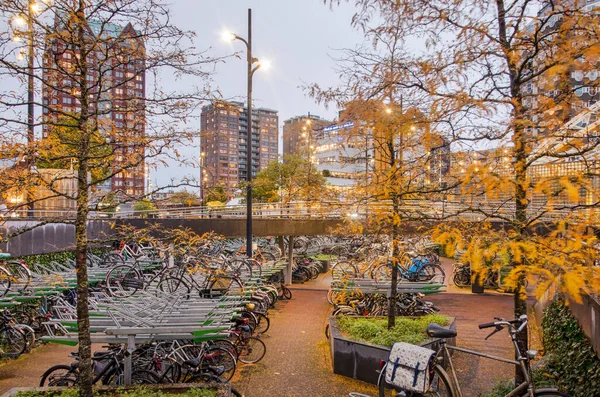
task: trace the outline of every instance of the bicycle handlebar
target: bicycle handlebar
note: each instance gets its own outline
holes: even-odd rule
[[[527,322],[527,317],[525,316],[520,317],[522,318],[512,320],[508,320],[498,319],[499,321],[492,322],[481,324],[478,325],[479,329],[483,329],[487,328],[511,325],[520,324],[520,327],[516,330],[521,331],[523,327]]]

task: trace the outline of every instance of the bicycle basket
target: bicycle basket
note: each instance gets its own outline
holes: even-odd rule
[[[431,359],[436,352],[427,348],[401,342],[397,342],[392,346],[385,375],[385,379],[388,384],[393,385],[403,390],[424,393],[429,389],[429,367]]]

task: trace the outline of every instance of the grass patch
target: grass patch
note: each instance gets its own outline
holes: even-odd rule
[[[416,318],[397,317],[395,326],[389,331],[387,327],[387,318],[375,317],[368,318],[347,316],[338,318],[337,321],[342,334],[350,339],[388,347],[390,347],[396,342],[404,342],[414,344],[419,344],[428,339],[426,332],[427,326],[431,323],[436,323],[442,326],[447,326],[450,320],[447,316],[436,314],[433,314]]]

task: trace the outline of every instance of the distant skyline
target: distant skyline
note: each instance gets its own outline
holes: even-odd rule
[[[230,31],[244,38],[247,36],[247,9],[252,8],[253,56],[269,60],[271,65],[270,70],[260,70],[255,73],[253,81],[253,94],[255,106],[278,110],[280,143],[283,121],[294,116],[310,113],[332,120],[337,117],[338,109],[317,104],[303,92],[300,85],[318,83],[324,86],[335,86],[339,83],[338,74],[334,71],[336,50],[355,47],[365,38],[349,25],[355,8],[346,4],[332,9],[321,0],[251,0],[247,1],[231,0],[209,1],[179,0],[172,3],[173,23],[182,29],[196,32],[195,44],[199,50],[210,48],[209,54],[215,56],[222,56],[236,52],[240,53],[240,59],[232,58],[225,63],[217,64],[211,87],[218,90],[224,99],[246,102],[246,64],[244,44],[238,41],[225,42],[222,37],[223,31]],[[150,172],[153,186],[167,184],[173,175],[193,174],[197,169],[173,166]],[[199,141],[185,152],[193,157],[199,154]],[[199,132],[199,111],[194,126]]]

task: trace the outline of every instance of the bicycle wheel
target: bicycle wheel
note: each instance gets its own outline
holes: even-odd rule
[[[461,287],[466,287],[470,285],[471,281],[470,272],[460,270],[456,272],[455,272],[453,276],[453,281],[456,286]]]
[[[437,365],[430,370],[431,380],[429,390],[423,394],[414,393],[415,396],[430,397],[454,397],[455,395],[448,376],[444,369],[441,366]],[[385,382],[385,377],[387,362],[382,369],[378,381],[379,397],[398,396],[400,390],[396,387]],[[413,394],[409,394],[407,395],[412,396]]]
[[[35,346],[35,341],[36,341],[34,329],[30,326],[25,324],[14,324],[13,327],[20,331],[20,332],[24,334],[27,342],[26,349],[26,351],[28,351]]]
[[[241,283],[237,278],[225,276],[219,276],[213,280],[210,285],[209,288],[210,297],[216,297],[226,295],[241,295],[243,291],[243,287]]]
[[[243,259],[231,259],[227,265],[227,269],[233,274],[244,279],[248,279],[252,278],[253,274],[253,269],[250,263]]]
[[[426,281],[444,284],[445,280],[445,272],[441,266],[437,265],[425,265],[419,273],[418,281]]]
[[[18,284],[19,289],[22,290],[26,289],[29,285],[32,277],[31,272],[27,266],[19,261],[12,261],[5,263],[4,268],[9,271],[9,272],[13,278],[13,284]]]
[[[77,374],[73,368],[69,365],[55,365],[47,370],[42,376],[40,383],[40,387],[51,386],[64,386],[71,387],[76,385],[77,381]]]
[[[123,256],[117,253],[113,252],[108,254],[104,257],[99,265],[100,267],[111,268],[115,266],[125,264],[125,261]]]
[[[234,357],[237,362],[238,358],[238,353],[236,347],[234,343],[227,339],[217,339],[210,342],[211,346],[213,346],[223,348],[230,352]]]
[[[256,363],[260,361],[264,356],[266,352],[266,345],[259,339],[255,337],[250,337],[245,340],[238,343],[238,353],[239,361],[249,364]]]
[[[5,355],[12,358],[15,358],[19,356],[27,349],[28,343],[26,335],[18,329],[8,326],[0,331],[0,350]]]
[[[372,273],[372,278],[374,278],[376,282],[386,282],[390,280],[391,278],[391,270],[390,266],[384,264],[375,268]]]
[[[261,335],[267,332],[270,327],[270,320],[266,315],[257,312],[253,314],[256,316],[257,322],[256,326],[254,330],[255,333]]]
[[[123,297],[121,298],[132,296],[139,289],[143,289],[143,277],[133,266],[127,265],[118,265],[111,269],[106,275],[105,282],[108,294],[115,297]]]
[[[209,369],[216,372],[219,377],[227,381],[229,381],[234,375],[236,367],[236,358],[228,349],[217,346],[211,346],[206,349],[202,355],[199,366],[201,371]]]
[[[282,294],[283,298],[288,299],[288,300],[292,299],[292,293],[290,289],[285,286],[282,285]]]
[[[173,294],[184,295],[189,297],[191,290],[185,281],[181,278],[172,276],[168,276],[161,280],[157,286],[157,291],[172,295]]]
[[[2,267],[0,267],[0,297],[2,297],[6,295],[10,289],[11,285],[11,276],[9,272],[5,269]]]
[[[134,370],[131,375],[131,381],[133,385],[156,384],[161,383],[161,377],[152,371],[146,370],[140,369],[142,370]]]

